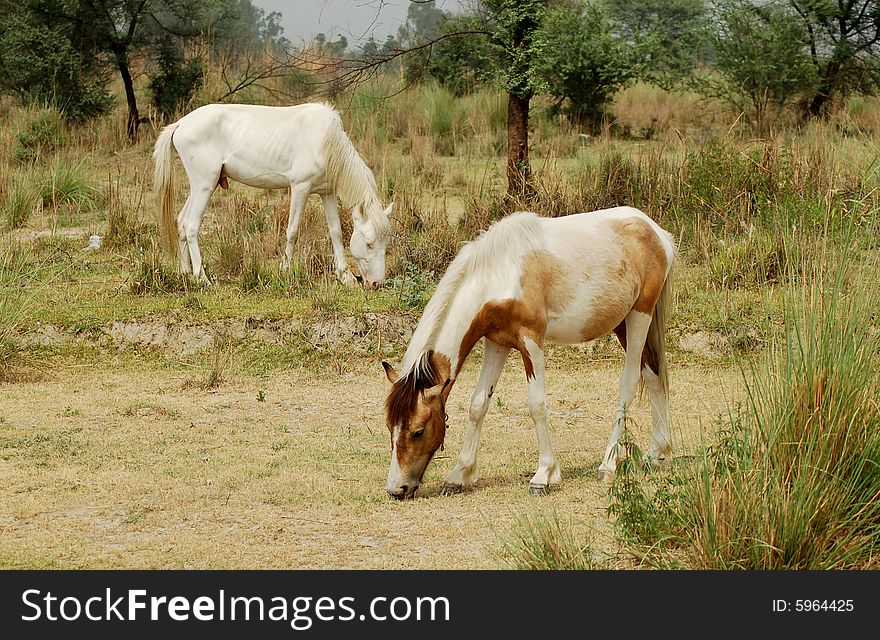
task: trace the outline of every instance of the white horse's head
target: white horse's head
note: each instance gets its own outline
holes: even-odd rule
[[[361,206],[357,205],[352,211],[354,225],[349,247],[352,254],[357,260],[359,269],[363,278],[364,287],[368,289],[375,289],[385,281],[385,255],[390,236],[386,229],[378,229],[373,219],[362,214]],[[386,218],[392,213],[393,204],[383,211]]]

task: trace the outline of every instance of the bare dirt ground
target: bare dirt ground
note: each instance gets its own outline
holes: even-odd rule
[[[480,458],[481,479],[474,491],[448,498],[437,493],[460,448],[469,398],[480,367],[476,358],[465,369],[449,400],[450,429],[445,448],[430,466],[419,498],[403,502],[392,501],[383,492],[390,454],[382,407],[388,386],[378,363],[362,359],[345,375],[289,371],[262,378],[231,373],[215,392],[188,386],[189,373],[152,368],[108,370],[86,367],[58,371],[48,380],[0,387],[0,567],[62,568],[492,568],[502,566],[497,552],[515,517],[528,511],[555,512],[579,535],[590,535],[596,548],[614,553],[613,526],[607,514],[607,489],[595,476],[615,408],[620,361],[602,361],[548,368],[548,401],[553,439],[562,467],[563,485],[544,498],[529,497],[526,486],[537,462],[535,435],[528,415],[522,365],[510,358],[485,425]],[[740,373],[732,367],[689,364],[672,368],[672,424],[678,455],[685,455],[713,428],[712,422],[741,393]],[[634,415],[639,443],[647,444],[650,419],[647,400],[641,401]]]

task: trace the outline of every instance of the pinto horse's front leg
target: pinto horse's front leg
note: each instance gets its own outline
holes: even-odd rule
[[[446,477],[443,489],[444,494],[452,494],[460,492],[463,488],[473,485],[477,478],[477,468],[476,461],[482,424],[488,409],[496,385],[510,350],[486,338],[484,352],[483,366],[471,400],[468,424],[462,449],[455,466]]]
[[[549,485],[561,483],[561,476],[557,460],[553,451],[547,420],[544,354],[543,348],[526,336],[523,341],[527,352],[523,354],[528,382],[528,400],[530,413],[535,425],[539,451],[538,467],[529,484],[529,492],[534,495],[542,495],[547,492]]]

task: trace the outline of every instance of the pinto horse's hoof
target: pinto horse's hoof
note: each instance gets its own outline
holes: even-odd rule
[[[549,485],[531,484],[530,482],[528,491],[530,495],[537,496],[542,496],[546,495],[549,491]]]
[[[441,490],[440,495],[446,496],[450,496],[462,493],[464,489],[463,485],[447,483],[444,484]]]
[[[612,484],[616,475],[614,471],[604,470],[599,470],[597,473],[597,479],[601,482],[608,484]]]

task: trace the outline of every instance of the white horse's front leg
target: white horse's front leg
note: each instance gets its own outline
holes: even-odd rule
[[[546,492],[550,484],[557,484],[561,482],[561,476],[557,460],[553,451],[547,420],[544,354],[543,348],[528,337],[523,340],[527,351],[527,356],[531,363],[532,375],[528,377],[528,400],[530,413],[535,425],[539,451],[539,458],[537,471],[530,481],[529,491],[533,494],[540,495]]]
[[[357,284],[356,278],[348,268],[342,238],[342,232],[335,193],[322,195],[325,215],[334,256],[336,276],[341,283],[347,286],[353,286]]]
[[[641,358],[647,334],[651,321],[651,315],[636,311],[631,311],[626,318],[626,359],[623,371],[620,378],[620,399],[611,436],[606,447],[604,458],[599,468],[599,479],[610,483],[614,478],[619,451],[619,441],[625,429],[626,413],[636,395],[641,364]]]
[[[483,366],[471,400],[468,424],[463,446],[455,466],[446,477],[443,492],[447,494],[460,492],[464,487],[473,485],[478,476],[476,464],[481,428],[497,383],[510,349],[491,341],[487,337],[484,341],[485,346]]]
[[[286,233],[286,245],[284,255],[282,258],[280,267],[282,271],[289,269],[293,255],[293,246],[294,240],[299,228],[305,207],[311,188],[311,182],[303,182],[291,186],[291,195],[288,225]]]

